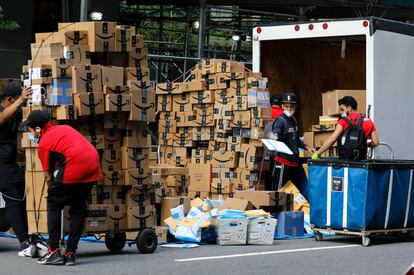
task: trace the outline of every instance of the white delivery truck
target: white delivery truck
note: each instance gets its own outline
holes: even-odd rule
[[[391,146],[397,159],[414,159],[414,30],[414,25],[375,18],[360,18],[355,19],[302,22],[294,22],[273,26],[258,27],[253,29],[253,71],[259,71],[269,78],[269,86],[272,94],[279,94],[289,90],[297,92],[300,103],[300,109],[297,115],[298,120],[304,130],[313,124],[318,124],[319,115],[322,115],[322,92],[339,89],[366,90],[366,113],[374,120],[381,141]],[[390,153],[386,147],[375,149],[375,156],[379,158],[389,158]]]

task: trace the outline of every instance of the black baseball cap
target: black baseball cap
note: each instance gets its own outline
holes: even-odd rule
[[[12,81],[8,83],[3,90],[3,96],[6,97],[16,97],[21,95],[22,93],[22,88],[21,84],[15,81]]]
[[[25,120],[22,124],[23,127],[26,126],[33,128],[38,127],[43,128],[44,126],[49,120],[50,119],[49,114],[47,111],[37,110],[33,110],[29,115],[26,121]]]

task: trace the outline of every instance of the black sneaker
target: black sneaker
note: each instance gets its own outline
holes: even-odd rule
[[[76,257],[74,253],[68,252],[70,253],[65,253],[66,262],[65,265],[68,266],[72,266],[76,265]]]
[[[62,256],[61,253],[60,249],[57,249],[53,251],[50,250],[50,247],[49,250],[47,254],[42,258],[37,261],[38,264],[49,265],[64,265],[65,263],[65,257]]]

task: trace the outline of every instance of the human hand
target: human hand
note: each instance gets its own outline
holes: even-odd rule
[[[309,153],[313,153],[312,154],[316,152],[316,148],[307,146],[306,149]]]
[[[31,98],[33,91],[32,87],[30,86],[26,87],[25,87],[22,92],[21,97],[22,100],[25,101],[29,99],[31,99]]]

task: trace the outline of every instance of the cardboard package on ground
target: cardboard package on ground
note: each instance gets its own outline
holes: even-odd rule
[[[277,218],[277,224],[275,237],[282,237],[287,236],[296,237],[303,236],[304,234],[304,213],[299,211],[287,211],[283,212],[280,212]]]
[[[309,203],[306,199],[300,192],[294,184],[290,181],[288,181],[279,191],[294,195],[294,201],[293,210],[296,211],[302,211],[307,214],[310,215],[310,207]]]
[[[161,199],[161,211],[160,215],[161,225],[165,225],[165,224],[164,220],[171,216],[172,216],[172,214],[170,210],[182,204],[184,207],[184,214],[186,214],[190,211],[191,207],[191,199],[188,197],[166,197]]]
[[[58,42],[46,42],[42,43],[32,43],[31,46],[31,53],[32,59],[37,58],[61,58],[63,55],[62,43]]]
[[[101,70],[101,66],[97,65],[77,65],[72,67],[72,91],[74,94],[79,93],[83,93],[102,92],[102,83]]]
[[[168,236],[168,227],[166,226],[156,226],[155,228],[156,236],[157,234],[158,243],[165,243],[169,240],[167,238]]]
[[[128,207],[128,229],[132,229],[153,228],[156,224],[155,220],[156,218],[156,211],[155,207],[151,205],[151,206]]]

